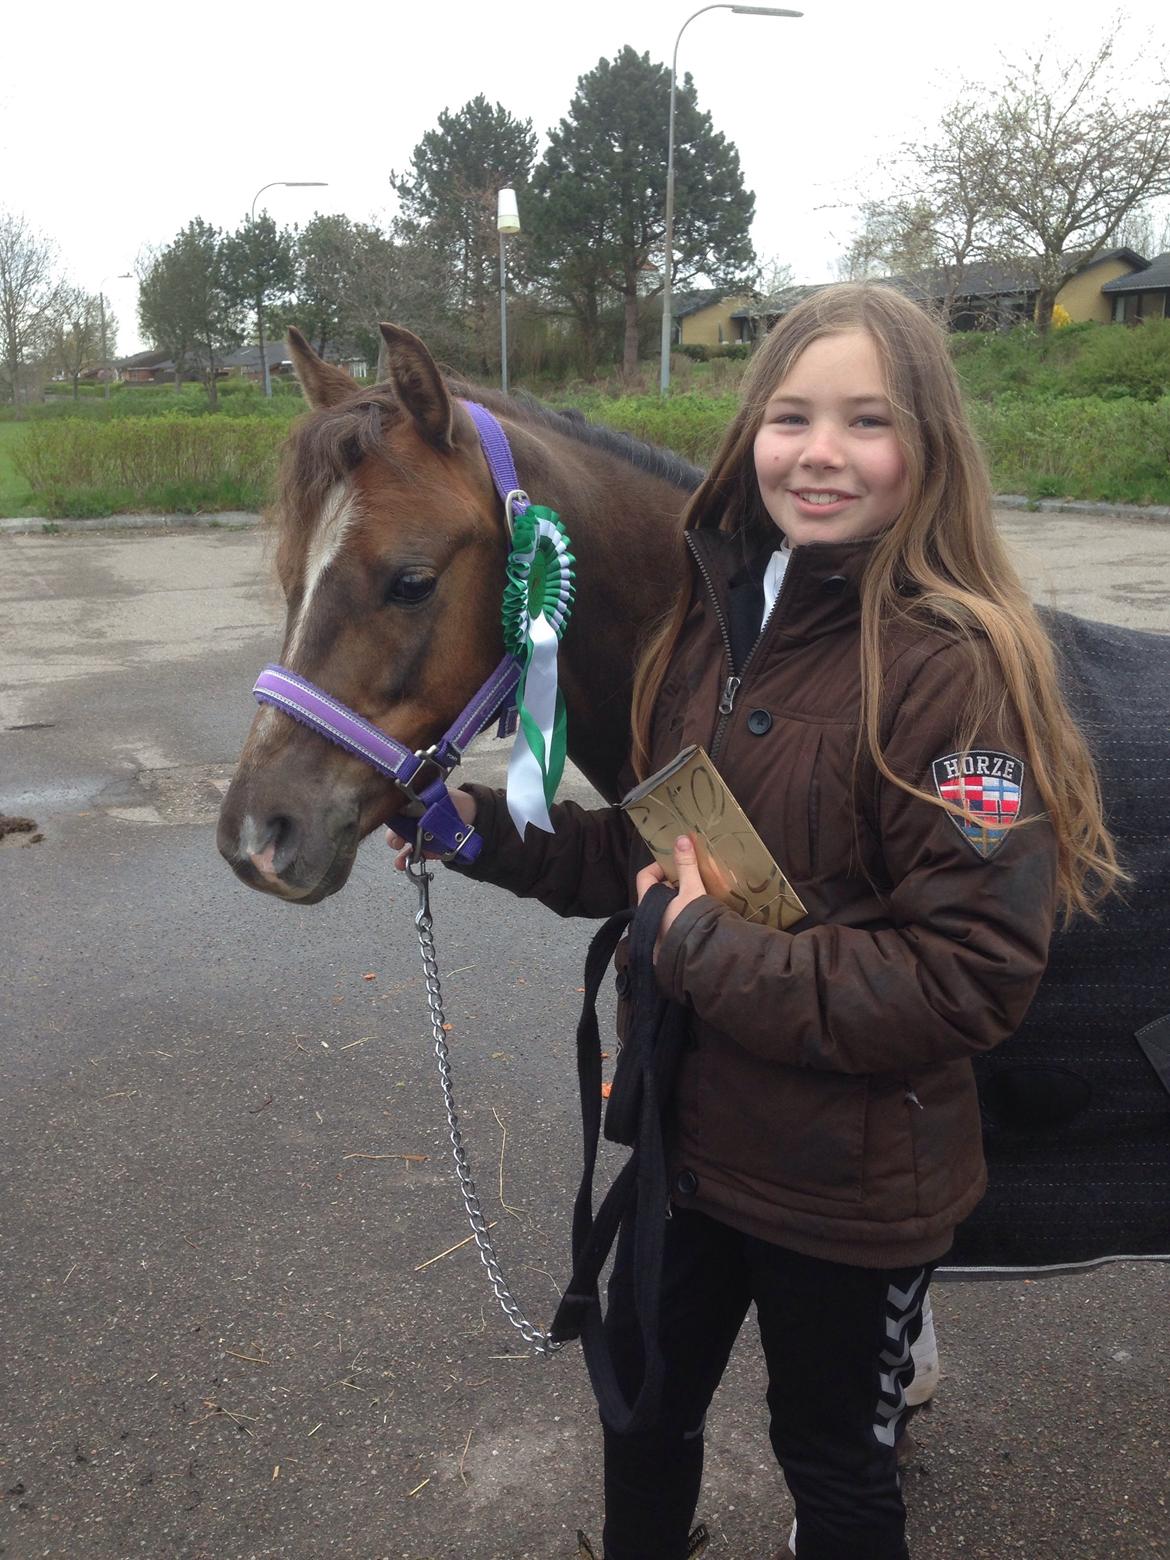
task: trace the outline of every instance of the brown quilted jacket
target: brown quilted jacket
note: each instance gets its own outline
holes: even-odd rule
[[[869,543],[813,544],[794,550],[776,607],[731,690],[727,583],[741,561],[737,543],[717,531],[687,532],[696,572],[692,606],[656,708],[653,761],[659,767],[690,742],[703,743],[811,913],[790,933],[754,926],[705,896],[676,918],[660,949],[658,984],[691,1011],[692,1043],[680,1072],[671,1138],[674,1201],[806,1254],[863,1266],[907,1266],[937,1259],[986,1186],[979,1113],[970,1056],[1007,1040],[1022,1020],[1045,966],[1055,902],[1055,844],[1043,817],[1001,837],[988,854],[949,816],[854,763],[860,685],[858,584],[871,550]],[[955,758],[973,653],[943,634],[892,630],[886,637],[885,753],[894,771],[929,791],[968,770],[967,795],[1016,796],[1021,818],[1041,811],[1012,712]],[[552,837],[531,829],[522,845],[498,793],[472,786],[486,846],[472,876],[541,900],[562,915],[604,916],[632,902],[634,874],[650,859],[619,810],[556,805]]]

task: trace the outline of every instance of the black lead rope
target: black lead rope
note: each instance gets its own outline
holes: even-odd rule
[[[659,1342],[659,1315],[668,1190],[663,1127],[687,1030],[685,1010],[660,994],[654,978],[653,953],[664,911],[674,896],[667,884],[652,887],[636,911],[626,910],[609,919],[592,940],[586,961],[584,1002],[576,1036],[584,1147],[583,1177],[574,1205],[572,1233],[573,1273],[549,1332],[557,1342],[579,1337],[602,1418],[610,1430],[623,1435],[654,1424],[663,1386],[664,1365]],[[596,1009],[597,993],[626,927],[630,929],[631,1021],[615,1074],[605,1122],[606,1137],[634,1148],[594,1216],[593,1185],[601,1126],[601,1050]],[[599,1276],[621,1228],[626,1227],[632,1239],[634,1307],[643,1347],[644,1377],[631,1403],[622,1390],[606,1336],[599,1289]]]

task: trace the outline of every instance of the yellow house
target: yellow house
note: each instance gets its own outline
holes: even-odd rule
[[[1119,276],[1103,285],[1102,293],[1111,306],[1110,318],[1117,323],[1135,323],[1144,319],[1157,319],[1170,318],[1170,251],[1156,257],[1142,270]]]
[[[1080,266],[1060,289],[1055,302],[1065,310],[1072,322],[1133,323],[1140,319],[1170,317],[1170,254],[1149,261],[1131,249],[1119,248],[1100,253]],[[1002,329],[1032,321],[1038,288],[1032,263],[1022,262],[977,262],[966,268],[960,290],[952,297],[949,322],[952,331]],[[951,293],[945,272],[925,272],[912,275],[886,277],[882,280],[922,303],[941,306]],[[815,287],[793,287],[740,313],[755,317],[736,321],[748,338],[752,324],[764,330]]]
[[[746,318],[733,319],[734,311],[742,311],[753,302],[754,295],[747,293],[729,294],[715,289],[680,295],[672,301],[673,343],[677,346],[699,346],[710,348],[753,340]]]
[[[1111,282],[1125,280],[1144,270],[1145,262],[1133,251],[1121,249],[1103,253],[1087,264],[1066,282],[1057,295],[1056,304],[1064,307],[1073,322],[1093,321],[1107,324],[1115,318],[1113,299],[1102,290]]]

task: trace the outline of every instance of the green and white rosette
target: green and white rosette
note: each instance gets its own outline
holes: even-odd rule
[[[520,660],[523,668],[516,693],[519,723],[508,769],[506,800],[511,817],[522,839],[529,822],[545,832],[553,832],[548,810],[563,773],[566,751],[566,711],[557,676],[557,651],[569,618],[575,591],[573,561],[568,535],[554,511],[541,505],[531,505],[513,518],[512,537],[503,602],[503,625],[506,650]]]

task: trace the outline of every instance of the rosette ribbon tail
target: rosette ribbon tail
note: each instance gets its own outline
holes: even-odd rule
[[[567,720],[564,700],[558,686],[557,653],[567,622],[574,592],[572,556],[568,549],[568,538],[554,513],[540,506],[532,506],[516,517],[504,612],[505,639],[509,650],[520,659],[523,669],[516,695],[519,724],[509,764],[506,797],[509,814],[522,838],[529,823],[545,832],[553,832],[549,809],[564,771],[567,740]]]

